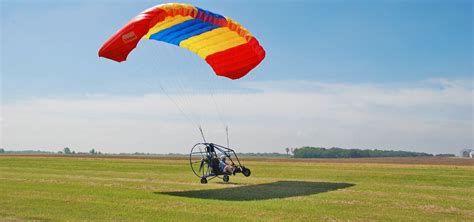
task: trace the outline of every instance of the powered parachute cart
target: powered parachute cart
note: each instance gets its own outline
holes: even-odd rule
[[[197,143],[191,150],[189,159],[191,168],[194,173],[197,177],[201,178],[201,183],[205,185],[208,181],[217,177],[222,179],[225,182],[229,182],[230,176],[237,173],[241,173],[247,177],[251,175],[250,169],[245,167],[241,164],[239,159],[234,150],[223,146],[211,143]],[[222,156],[226,157],[226,164],[230,164],[234,168],[233,173],[224,172],[220,166],[219,167]]]

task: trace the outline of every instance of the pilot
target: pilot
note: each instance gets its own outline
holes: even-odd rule
[[[226,163],[226,159],[227,157],[225,155],[221,155],[220,158],[219,165],[219,169],[224,173],[232,174],[234,172],[235,168],[233,165]]]

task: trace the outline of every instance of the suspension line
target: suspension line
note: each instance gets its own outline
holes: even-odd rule
[[[228,127],[226,124],[225,129],[226,129],[227,143],[227,148],[230,148],[229,138],[229,134]]]
[[[204,141],[204,143],[208,143],[207,142],[206,140],[201,126],[199,126],[199,129],[202,137]]]

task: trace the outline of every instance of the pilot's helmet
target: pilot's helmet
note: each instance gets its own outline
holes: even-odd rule
[[[224,154],[220,156],[220,160],[225,161],[226,159],[226,154],[225,156]]]

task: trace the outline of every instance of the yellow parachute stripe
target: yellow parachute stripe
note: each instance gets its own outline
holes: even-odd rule
[[[184,17],[180,15],[179,15],[172,17],[170,16],[166,17],[163,21],[158,23],[153,27],[150,29],[149,30],[147,34],[142,37],[145,38],[149,39],[151,35],[152,35],[162,30],[169,28],[173,26],[184,22],[189,20],[194,19],[190,16],[186,16]]]
[[[194,52],[204,59],[209,55],[246,43],[247,43],[246,39],[240,36],[240,35],[226,27],[221,27],[208,32],[203,33],[185,40],[181,41],[180,46]]]
[[[174,16],[172,15],[180,10],[190,10],[197,11],[197,9],[193,6],[189,4],[181,3],[168,3],[157,6],[160,7],[158,8],[165,10],[169,16]]]
[[[245,39],[244,39],[240,37],[235,39],[229,40],[225,42],[201,49],[198,53],[201,57],[205,58],[209,55],[237,46],[246,43]]]
[[[211,38],[211,37],[215,37],[224,34],[222,33],[227,33],[226,29],[224,28],[217,28],[210,31],[203,33],[202,33],[199,35],[194,36],[182,41],[179,46],[192,50],[197,47],[200,47],[203,43],[205,44],[204,40],[207,40]]]

